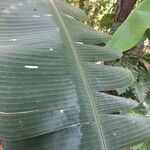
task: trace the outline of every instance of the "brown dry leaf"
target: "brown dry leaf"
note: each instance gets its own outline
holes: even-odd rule
[[[150,63],[144,60],[145,59],[140,59],[140,60],[144,65],[149,72],[150,69]]]

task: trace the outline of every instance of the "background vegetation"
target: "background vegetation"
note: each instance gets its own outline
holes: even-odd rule
[[[78,7],[84,10],[88,16],[89,18],[87,22],[88,25],[95,28],[95,29],[103,31],[110,31],[109,29],[113,28],[115,23],[120,23],[124,21],[134,6],[138,5],[140,4],[142,0],[125,0],[127,1],[115,0],[66,0],[74,6]],[[124,13],[124,14],[122,17],[121,14]],[[121,4],[122,2],[123,4]],[[122,7],[120,6],[122,5]]]
[[[129,68],[132,72],[135,78],[135,82],[133,86],[128,89],[118,89],[118,93],[112,93],[115,95],[119,95],[124,97],[128,97],[134,99],[140,103],[139,107],[135,110],[131,112],[129,112],[129,115],[136,115],[141,114],[146,116],[149,117],[150,111],[150,96],[149,92],[150,84],[150,72],[149,74],[150,66],[150,57],[149,50],[150,52],[149,39],[149,29],[147,29],[145,33],[141,38],[140,42],[133,47],[125,51],[123,57],[119,60],[112,62],[108,63],[114,65],[119,66],[123,66]],[[84,10],[88,16],[88,21],[85,23],[87,24],[95,29],[100,31],[110,33],[112,36],[127,18],[130,14],[132,10],[140,5],[143,0],[68,0],[69,3]],[[130,149],[137,150],[148,150],[150,149],[149,142],[146,141],[145,143],[142,143]],[[143,16],[143,20],[144,19],[141,23],[141,28],[145,22],[146,18],[147,20],[146,16]],[[140,22],[137,23],[140,24]],[[132,27],[131,23],[130,24]],[[121,36],[123,35],[118,35]],[[113,42],[114,43],[117,41]]]

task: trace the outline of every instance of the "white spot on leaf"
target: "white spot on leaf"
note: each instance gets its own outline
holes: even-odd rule
[[[90,124],[90,122],[85,123],[88,124]]]
[[[73,42],[76,44],[85,44],[82,42]]]
[[[10,41],[15,42],[18,40],[16,39],[10,39]]]
[[[37,18],[41,17],[38,15],[33,15],[32,17]]]
[[[44,14],[44,16],[49,17],[54,16],[51,14]]]
[[[26,65],[23,67],[30,69],[38,69],[38,66],[30,65]]]
[[[63,111],[65,110],[60,110],[61,113],[65,112]]]
[[[23,123],[21,122],[23,121],[19,121],[19,124]]]
[[[104,61],[97,61],[99,62],[95,62],[95,64],[104,64]]]
[[[66,14],[64,15],[70,18],[75,19],[71,16]]]
[[[58,28],[55,30],[60,31],[60,29]]]

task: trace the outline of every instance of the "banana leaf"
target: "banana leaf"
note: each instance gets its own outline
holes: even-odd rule
[[[133,82],[133,76],[130,71],[124,68],[95,63],[98,61],[109,61],[117,59],[121,57],[122,53],[108,48],[97,46],[100,43],[106,43],[109,37],[108,34],[100,33],[87,26],[82,23],[86,18],[84,12],[69,5],[64,0],[1,0],[0,9],[0,103],[0,138],[3,140],[4,150],[126,150],[131,146],[142,141],[150,138],[150,119],[142,116],[128,116],[120,112],[125,112],[136,107],[138,103],[130,99],[110,95],[108,91],[129,87]]]

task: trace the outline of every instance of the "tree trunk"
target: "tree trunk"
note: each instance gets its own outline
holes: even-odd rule
[[[116,22],[122,23],[123,22],[124,22],[134,7],[136,3],[137,0],[118,0],[118,6],[116,18]]]

